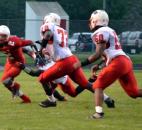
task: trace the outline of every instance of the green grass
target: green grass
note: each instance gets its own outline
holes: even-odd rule
[[[142,54],[137,54],[133,55],[129,55],[132,60],[134,64],[142,64]],[[90,55],[94,53],[90,52],[77,52],[75,53],[74,53],[81,61],[85,59]],[[0,64],[2,65],[6,64],[5,63],[6,56],[0,52],[0,57],[1,61]],[[34,62],[30,57],[25,54],[27,64],[28,63],[29,64],[33,64]]]
[[[129,55],[129,56],[132,60],[134,64],[142,64],[142,54],[136,54],[134,55]],[[80,60],[82,60],[86,59],[89,55],[94,54],[91,52],[83,52],[79,53],[73,53],[78,56]]]
[[[93,120],[88,117],[95,112],[94,110],[93,95],[87,91],[84,91],[82,94],[75,98],[72,98],[66,95],[69,101],[65,102],[58,102],[57,107],[53,108],[42,108],[38,106],[38,103],[46,98],[45,94],[41,87],[36,78],[32,78],[24,73],[20,73],[22,74],[16,79],[22,86],[22,90],[31,97],[33,103],[29,104],[20,104],[20,99],[17,98],[13,101],[11,98],[11,94],[4,88],[2,84],[0,84],[1,89],[0,94],[0,130],[142,130],[142,103],[141,99],[132,99],[125,94],[118,83],[119,82],[115,82],[112,86],[108,88],[105,92],[115,99],[116,103],[116,109],[108,109],[104,103],[105,118],[100,120]],[[142,75],[142,71],[136,71],[136,76],[140,86],[142,86],[142,81],[141,79]],[[89,76],[89,71],[85,70],[86,75]],[[1,72],[0,75],[1,77]]]

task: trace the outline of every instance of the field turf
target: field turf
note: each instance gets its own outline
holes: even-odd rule
[[[20,76],[15,79],[22,85],[22,90],[31,97],[32,103],[30,104],[20,104],[21,100],[19,99],[12,100],[10,92],[5,89],[1,83],[0,85],[1,89],[0,90],[0,130],[142,130],[142,100],[140,99],[135,100],[127,96],[121,88],[118,82],[115,82],[111,87],[107,88],[105,92],[111,96],[115,100],[116,104],[116,109],[108,109],[104,103],[104,108],[105,116],[102,120],[94,120],[89,118],[90,115],[95,112],[94,107],[93,94],[87,91],[85,91],[76,98],[72,98],[66,95],[65,95],[69,100],[65,102],[58,102],[57,107],[51,108],[42,108],[37,104],[42,100],[46,99],[44,92],[41,87],[36,78],[31,77],[22,72]],[[138,82],[139,80],[139,85],[142,89],[142,71],[137,71],[135,72]],[[87,69],[85,72],[87,76],[89,76],[89,72]],[[0,72],[1,77],[2,72]]]

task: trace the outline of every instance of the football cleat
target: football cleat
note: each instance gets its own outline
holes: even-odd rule
[[[39,103],[40,106],[45,108],[48,107],[56,107],[57,103],[56,105],[56,101],[54,102],[51,101],[47,99]]]
[[[100,119],[104,117],[104,113],[96,113],[90,116],[92,117],[90,118],[95,119]]]
[[[59,101],[67,101],[67,98],[63,96],[61,97],[56,99]]]
[[[22,103],[31,103],[31,101],[29,97],[24,94],[20,96],[19,97],[23,100]]]
[[[104,101],[108,108],[115,108],[115,101],[113,99],[109,98],[108,98]]]

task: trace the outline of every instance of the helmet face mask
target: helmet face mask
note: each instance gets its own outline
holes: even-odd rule
[[[50,18],[48,13],[45,17],[44,15],[43,23],[49,23],[50,22]]]
[[[97,23],[90,18],[89,21],[89,26],[90,30],[93,30],[95,28],[96,24]]]
[[[95,28],[97,26],[107,26],[109,22],[109,18],[107,13],[103,10],[97,10],[95,11],[91,14],[89,27],[90,27],[91,30]]]
[[[8,27],[4,25],[1,25],[0,28],[0,43],[3,43],[8,41],[10,35],[10,31]]]
[[[61,19],[59,15],[55,13],[51,13],[47,14],[44,18],[44,23],[54,23],[56,25],[60,26],[60,23]]]
[[[4,34],[0,34],[0,43],[3,43],[7,41],[8,40],[8,36]]]

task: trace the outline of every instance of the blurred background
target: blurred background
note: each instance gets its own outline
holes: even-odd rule
[[[142,61],[142,55],[141,57],[142,49],[142,0],[136,0],[138,1],[130,0],[85,0],[37,0],[31,1],[21,0],[0,0],[0,24],[4,24],[9,26],[12,35],[16,35],[27,39],[36,40],[40,39],[39,33],[39,29],[42,23],[44,15],[50,12],[54,12],[60,14],[62,19],[61,26],[67,30],[69,35],[69,40],[68,44],[72,52],[78,55],[83,55],[82,57],[86,56],[93,52],[94,52],[95,47],[92,43],[90,36],[92,32],[89,31],[88,24],[88,20],[92,12],[97,9],[105,9],[108,13],[110,17],[110,21],[109,26],[116,30],[123,48],[126,53],[130,55],[130,57],[134,57],[134,63],[141,67]]]

